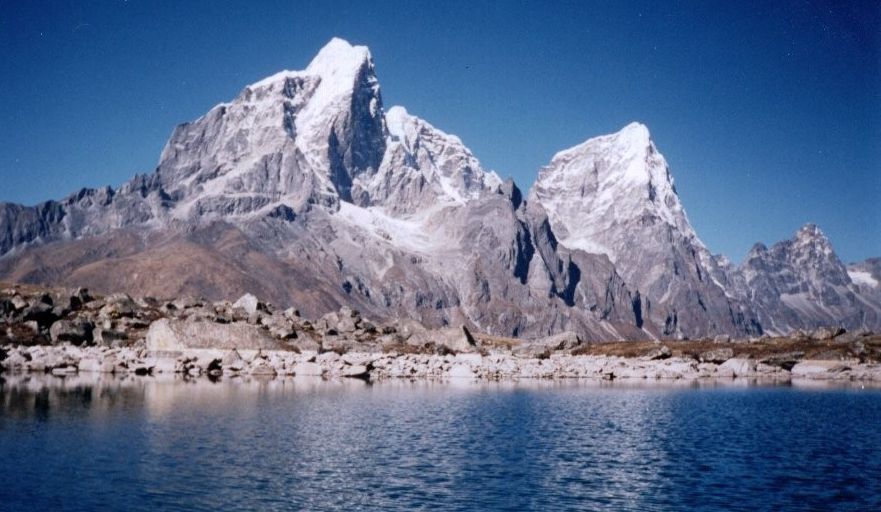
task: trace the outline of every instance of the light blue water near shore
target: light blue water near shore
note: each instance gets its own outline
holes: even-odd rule
[[[92,382],[74,379],[7,379],[0,387],[0,510],[318,510],[341,509],[406,510],[420,509],[475,510],[881,510],[881,390],[853,388],[733,387],[729,385],[634,386],[567,383],[465,385],[299,381],[192,383],[157,382],[149,378]]]

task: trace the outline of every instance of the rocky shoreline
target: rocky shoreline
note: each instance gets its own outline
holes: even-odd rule
[[[0,372],[25,372],[66,376],[81,373],[128,375],[173,375],[214,378],[303,376],[329,378],[354,378],[376,381],[388,379],[445,379],[496,380],[539,379],[649,380],[754,379],[785,381],[801,379],[839,381],[881,382],[881,336],[867,332],[849,333],[835,327],[779,338],[730,339],[724,336],[709,340],[646,342],[587,343],[571,332],[534,340],[522,340],[472,333],[464,326],[430,331],[411,319],[385,324],[374,323],[347,307],[312,321],[303,319],[295,309],[280,311],[248,294],[235,302],[209,302],[190,298],[167,301],[123,295],[94,296],[85,290],[66,290],[17,285],[0,290]]]

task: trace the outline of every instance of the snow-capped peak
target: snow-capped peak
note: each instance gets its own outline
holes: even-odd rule
[[[365,46],[355,46],[343,39],[334,37],[324,46],[312,60],[305,70],[306,74],[318,75],[324,77],[353,77],[365,63],[371,62],[371,55],[369,49]]]
[[[591,252],[605,253],[615,262],[619,238],[629,236],[621,227],[630,222],[642,223],[660,221],[675,228],[703,248],[688,221],[677,194],[665,160],[655,147],[647,127],[634,121],[615,133],[592,138],[572,148],[557,153],[548,166],[541,170],[538,180],[530,193],[531,199],[544,207],[555,230],[562,234],[561,242],[565,245]]]
[[[284,201],[293,205],[305,205],[311,201],[332,205],[339,199],[351,200],[352,181],[358,174],[375,172],[381,163],[386,135],[380,90],[369,49],[335,38],[325,45],[303,71],[282,71],[248,86],[232,102],[220,104],[200,119],[177,127],[163,152],[159,171],[162,187],[179,200],[173,215],[184,218],[199,217],[207,210],[217,210],[232,197],[249,204],[237,211],[250,212]]]
[[[283,70],[260,80],[248,86],[249,89],[254,90],[273,85],[289,78],[307,76],[317,76],[323,79],[349,86],[353,85],[355,77],[360,69],[366,64],[373,64],[369,49],[365,46],[355,46],[340,38],[334,37],[316,55],[304,70]]]
[[[646,162],[648,156],[655,151],[653,146],[648,128],[643,124],[636,122],[632,122],[617,132],[592,138],[571,148],[558,152],[551,161],[551,166],[557,164],[565,166],[569,172],[579,172],[568,163],[575,161],[581,161],[587,156],[607,156],[627,165],[618,167],[615,171],[623,171],[621,177],[631,182],[642,183],[651,178]]]

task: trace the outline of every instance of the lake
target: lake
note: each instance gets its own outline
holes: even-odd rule
[[[811,387],[738,385],[734,382],[644,384],[573,382],[466,383],[327,381],[302,379],[196,381],[144,378],[6,376],[0,385],[0,509],[5,510],[401,510],[426,509],[465,510],[881,510],[881,390],[860,387]]]

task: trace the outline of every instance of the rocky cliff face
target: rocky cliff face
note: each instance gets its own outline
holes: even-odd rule
[[[877,325],[878,293],[853,279],[868,272],[861,267],[849,271],[829,257],[817,272],[794,271],[826,250],[818,239],[749,260],[742,270],[709,253],[687,220],[667,165],[644,126],[635,123],[614,134],[593,139],[556,155],[526,197],[515,185],[484,169],[462,141],[397,107],[385,110],[370,51],[334,38],[303,71],[284,71],[246,87],[238,97],[175,129],[153,174],[138,176],[118,189],[84,190],[61,201],[29,207],[0,203],[0,278],[163,296],[190,294],[222,299],[253,291],[278,304],[293,304],[312,317],[348,304],[380,320],[411,317],[433,326],[462,323],[486,332],[531,337],[572,329],[591,339],[699,337],[722,333],[743,336],[822,323]],[[793,296],[822,308],[823,316],[795,303]]]

